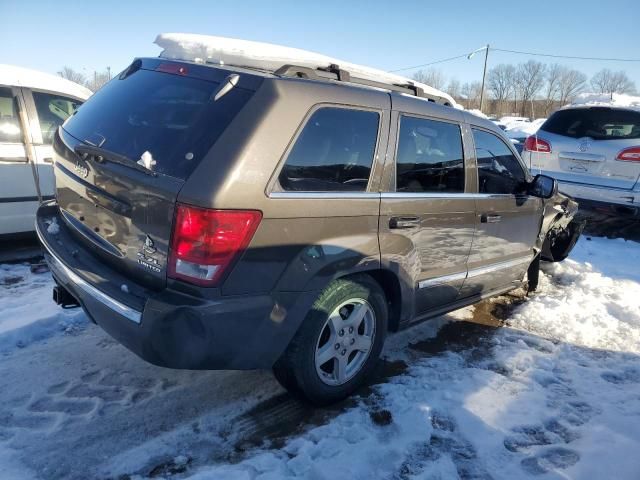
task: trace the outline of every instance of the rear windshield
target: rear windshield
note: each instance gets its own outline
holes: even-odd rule
[[[595,107],[595,108],[570,109],[557,111],[542,125],[541,130],[552,133],[574,138],[588,137],[598,140],[629,139],[640,139],[640,112],[616,109]]]
[[[186,179],[207,153],[218,138],[254,92],[236,87],[214,102],[213,97],[220,83],[166,73],[146,70],[139,70],[122,80],[114,79],[94,95],[62,127],[74,137],[137,161],[148,151],[155,163],[152,170],[171,176]]]

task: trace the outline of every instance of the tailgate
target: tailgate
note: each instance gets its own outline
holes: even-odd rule
[[[148,288],[160,289],[166,284],[166,265],[176,197],[184,181],[164,175],[150,176],[124,166],[108,162],[100,163],[89,158],[83,159],[73,151],[80,142],[60,128],[54,143],[55,173],[57,190],[56,195],[62,218],[74,237],[111,267]]]

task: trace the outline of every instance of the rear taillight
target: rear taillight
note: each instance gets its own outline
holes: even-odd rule
[[[534,135],[533,135],[526,138],[525,144],[524,146],[524,150],[534,152],[551,153],[551,147],[550,143]]]
[[[248,245],[262,218],[261,212],[249,210],[221,210],[205,209],[181,204],[177,204],[168,267],[168,276],[199,285],[211,287],[217,286],[224,275]]]
[[[634,162],[640,162],[640,147],[633,147],[622,150],[617,156],[615,160]]]

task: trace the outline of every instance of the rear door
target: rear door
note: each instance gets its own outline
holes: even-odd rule
[[[397,273],[405,290],[414,301],[412,306],[417,315],[455,301],[466,275],[466,264],[474,232],[474,201],[465,194],[476,179],[469,177],[465,162],[459,114],[455,109],[434,107],[436,116],[429,117],[408,112],[394,112],[391,131],[387,161],[386,176],[389,187],[382,193],[379,234],[383,266]]]
[[[496,134],[488,130],[474,127],[471,130],[475,147],[478,177],[478,193],[476,200],[475,234],[468,262],[468,274],[461,294],[467,296],[509,286],[520,281],[533,257],[535,241],[540,230],[544,205],[541,199],[526,194],[526,181],[528,177],[524,167],[511,146]]]
[[[39,197],[34,178],[34,173],[30,159],[32,153],[25,134],[28,129],[28,122],[20,89],[6,86],[0,86],[0,235],[25,232],[34,230],[35,214],[38,205]]]
[[[640,146],[640,112],[616,108],[598,107],[566,109],[554,113],[540,129],[539,136],[551,144],[551,154],[531,152],[531,163],[532,171],[542,170],[548,171],[559,180],[624,189],[632,189],[640,175],[640,150],[636,149],[634,155],[619,156],[626,149]]]

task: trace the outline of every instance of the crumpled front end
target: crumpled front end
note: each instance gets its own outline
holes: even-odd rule
[[[540,250],[542,259],[546,261],[555,262],[563,261],[568,256],[575,245],[583,230],[585,225],[585,221],[575,217],[578,211],[578,203],[570,197],[561,193],[560,192],[546,202],[544,216],[537,246]]]

